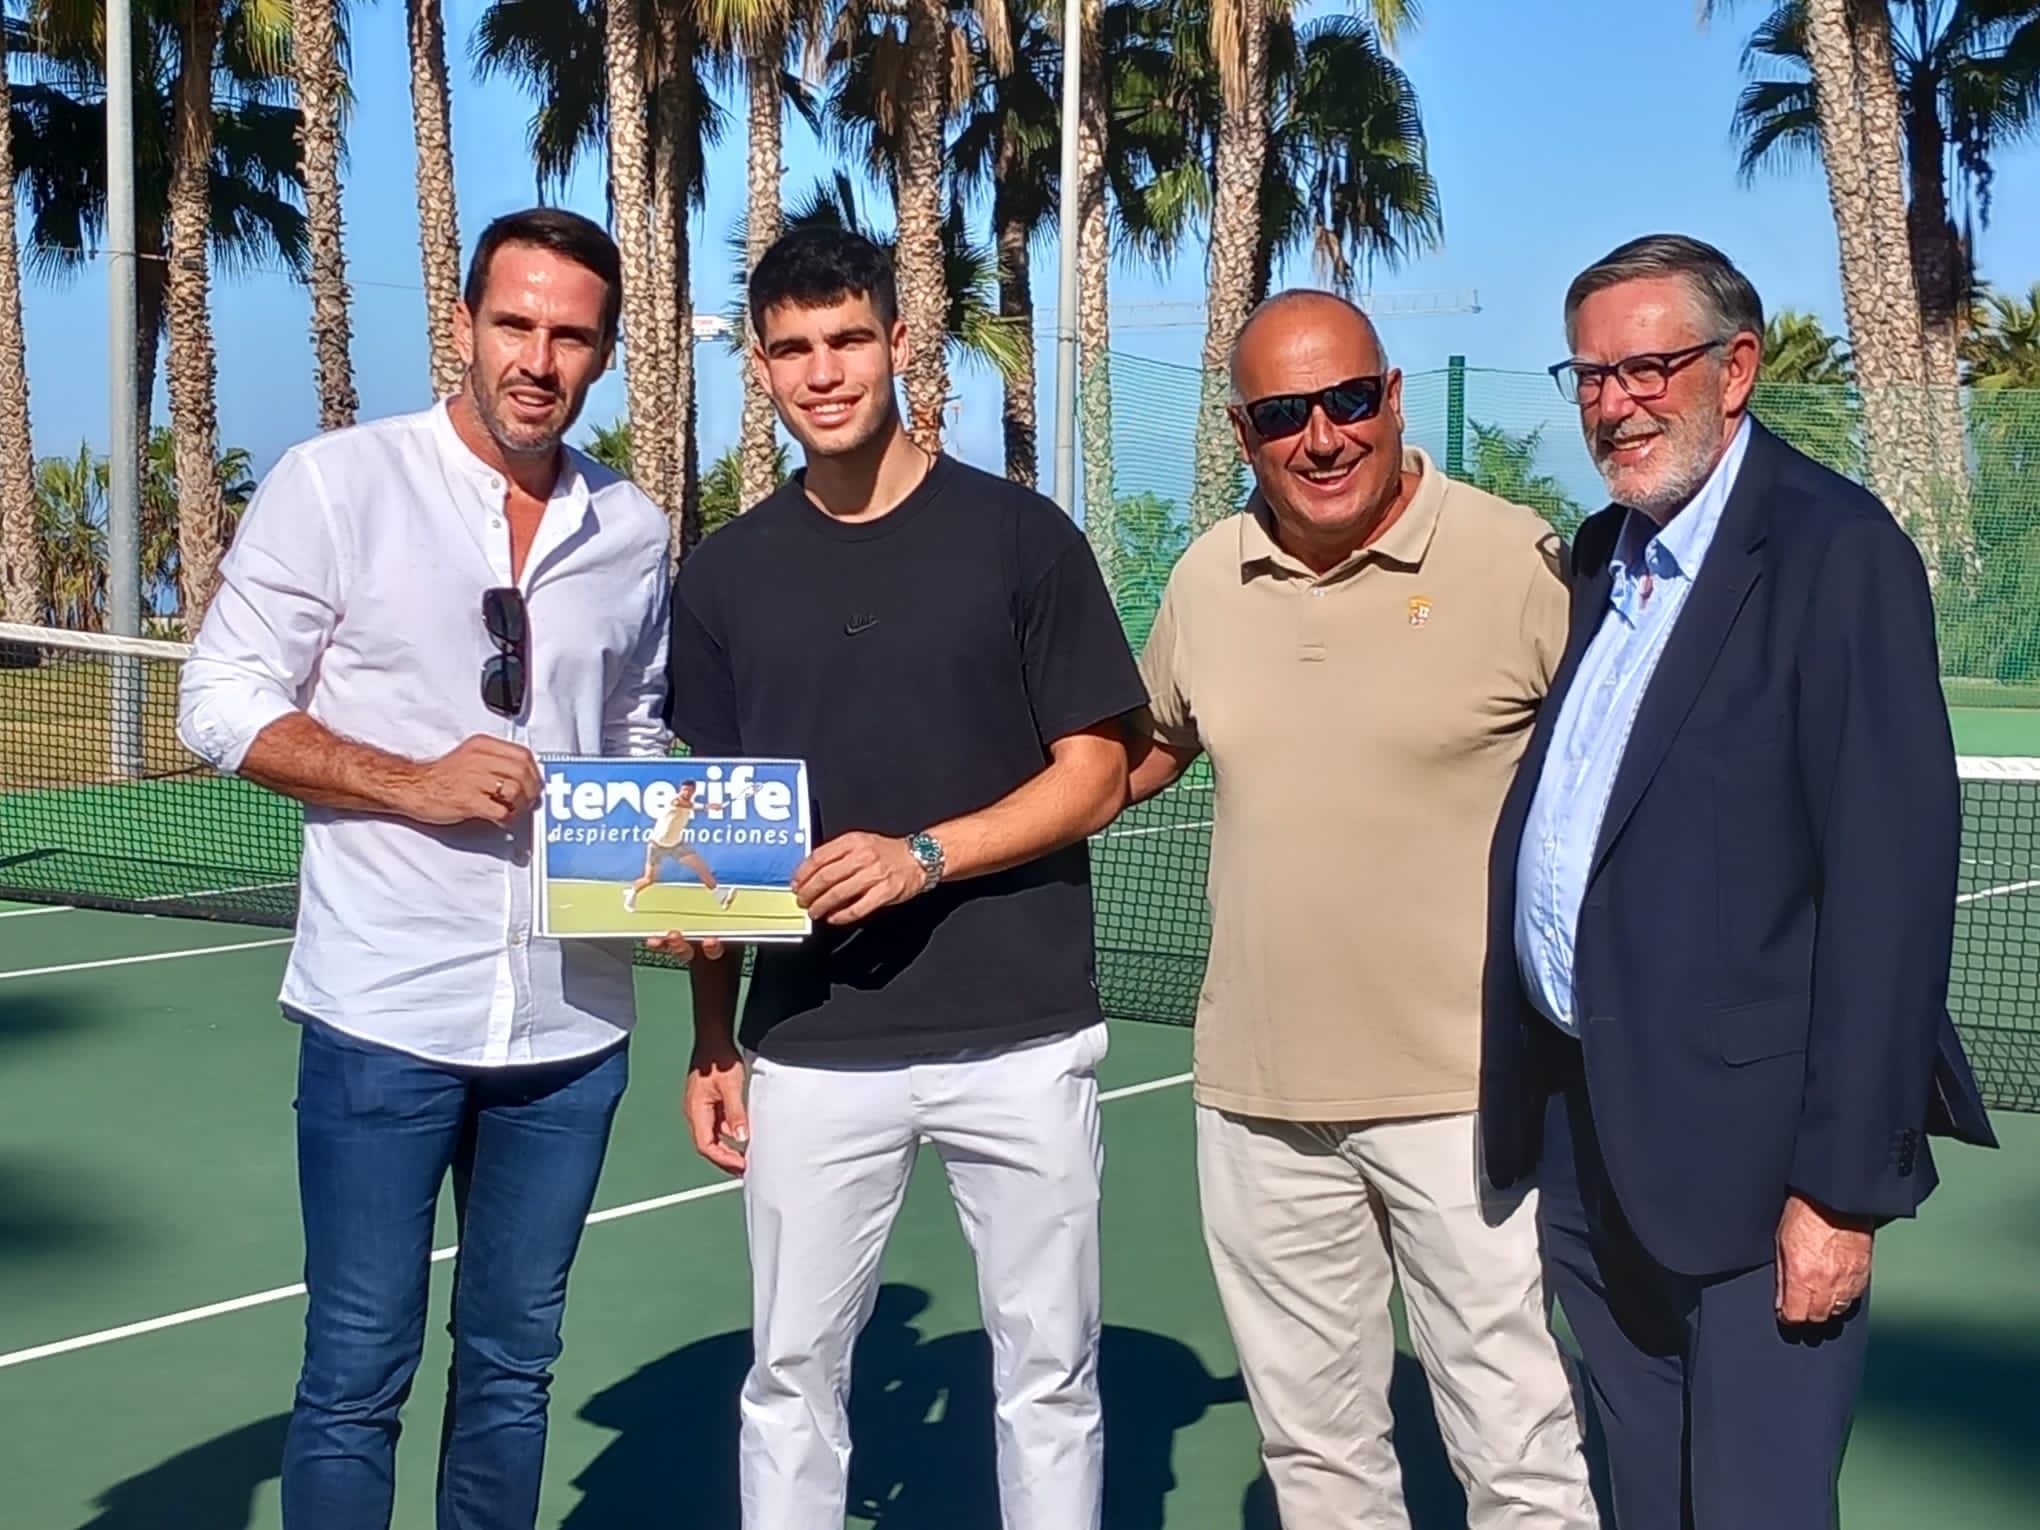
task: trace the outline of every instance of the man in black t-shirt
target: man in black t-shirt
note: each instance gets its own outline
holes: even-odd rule
[[[845,1514],[849,1357],[875,1298],[881,1253],[922,1139],[938,1151],[978,1266],[983,1318],[993,1337],[998,1469],[1005,1530],[1089,1530],[1101,1521],[1102,1429],[1097,1390],[1099,1137],[1095,1069],[1106,1047],[1095,977],[1086,839],[1124,806],[1128,765],[1119,724],[1147,695],[1088,545],[1066,517],[1040,496],[915,446],[897,413],[893,380],[908,348],[888,261],[869,241],[839,230],[801,230],[775,244],[750,278],[755,367],[807,459],[804,471],[692,552],[674,589],[667,721],[696,752],[804,758],[809,765],[817,846],[794,881],[816,931],[799,947],[759,949],[739,1037],[733,1034],[739,966],[730,958],[692,963],[696,1041],[685,1101],[698,1150],[743,1178],[754,1283],[755,1362],[741,1397],[741,1482],[746,1530],[839,1530]]]

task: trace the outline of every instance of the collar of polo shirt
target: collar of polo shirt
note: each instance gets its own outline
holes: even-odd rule
[[[1282,548],[1274,536],[1273,514],[1257,489],[1250,497],[1246,514],[1239,516],[1241,570],[1247,576],[1268,565],[1309,578],[1329,581],[1372,559],[1412,568],[1420,568],[1434,537],[1448,482],[1421,447],[1406,447],[1403,454],[1403,470],[1419,474],[1419,489],[1396,522],[1372,544],[1357,551],[1321,575]]]

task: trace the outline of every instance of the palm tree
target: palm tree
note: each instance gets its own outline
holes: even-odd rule
[[[1187,0],[1143,18],[1164,33],[1171,61],[1146,104],[1129,102],[1145,119],[1146,180],[1119,199],[1133,242],[1152,256],[1167,260],[1194,222],[1209,221],[1207,321],[1191,503],[1192,528],[1205,528],[1235,508],[1239,470],[1226,415],[1231,350],[1252,305],[1266,295],[1279,259],[1307,246],[1323,274],[1344,286],[1375,262],[1393,265],[1410,252],[1436,243],[1442,223],[1414,91],[1385,48],[1414,18],[1409,0],[1373,0],[1368,21],[1338,15],[1298,26],[1290,0]],[[1171,121],[1180,123],[1181,144],[1170,147],[1165,134]]]
[[[1769,383],[1837,385],[1848,383],[1853,378],[1845,341],[1827,331],[1816,315],[1787,309],[1772,314],[1767,321],[1763,341],[1761,378]]]
[[[280,101],[285,90],[278,0],[238,0],[222,17],[215,73],[208,84],[212,107],[211,150],[201,205],[208,211],[210,257],[229,273],[275,264],[302,278],[306,269],[307,228],[299,206],[298,112]],[[106,214],[103,10],[94,0],[72,6],[45,0],[30,26],[34,51],[16,53],[30,78],[13,89],[14,180],[29,213],[28,258],[31,272],[47,280],[76,274],[104,234]],[[164,337],[168,288],[171,169],[183,45],[183,9],[158,0],[136,14],[135,183],[137,252],[138,408],[144,441],[148,438],[159,347]]]
[[[106,476],[104,459],[96,459],[87,444],[81,443],[75,458],[48,457],[36,465],[37,537],[42,550],[41,620],[66,630],[95,631],[103,629],[108,571],[104,523]]]
[[[10,90],[4,60],[0,58],[0,185],[9,191],[0,197],[0,613],[10,622],[33,623],[43,616],[44,567],[38,521],[16,226]]]
[[[1918,282],[1911,263],[1882,259],[1883,253],[1910,245],[1903,165],[1905,141],[1887,0],[1800,0],[1799,35],[1811,92],[1814,136],[1827,181],[1841,255],[1842,293],[1863,400],[1871,484],[1920,544],[1930,572],[1938,575],[1943,562],[1942,509],[1936,490],[1936,463],[1943,482],[1959,471],[1959,447],[1935,451],[1938,430],[1927,402],[1927,350]],[[1703,14],[1725,6],[1730,0],[1704,0]]]
[[[339,164],[343,148],[342,112],[346,96],[346,71],[341,58],[338,0],[291,0],[292,58],[301,123],[299,141],[309,232],[314,346],[322,430],[332,430],[353,424],[359,405],[350,358],[350,296],[346,278]]]
[[[1109,315],[1110,227],[1106,195],[1108,159],[1112,137],[1106,57],[1107,35],[1124,38],[1130,30],[1122,21],[1108,32],[1106,0],[1081,0],[1077,166],[1079,418],[1086,535],[1109,589],[1118,590],[1119,549],[1110,529],[1117,503],[1114,489]]]
[[[1006,476],[1032,489],[1038,477],[1034,304],[1031,287],[1031,246],[1056,216],[1060,193],[1060,51],[1038,4],[1001,0],[1008,5],[1007,34],[1013,40],[1011,65],[1002,69],[985,48],[973,51],[973,87],[950,155],[957,177],[958,198],[989,186],[998,271],[1000,314],[1011,322],[1021,364],[1005,379],[1002,417]]]
[[[949,383],[942,337],[949,296],[944,289],[943,229],[949,193],[943,172],[945,123],[951,104],[968,96],[971,86],[971,23],[979,28],[995,68],[1010,68],[1011,46],[1003,0],[986,0],[973,11],[952,12],[945,0],[850,0],[840,11],[829,61],[842,66],[832,89],[831,112],[847,145],[863,151],[873,174],[891,190],[895,211],[896,272],[901,308],[912,350],[904,375],[910,433],[925,450],[939,450]]]
[[[1585,518],[1586,511],[1553,476],[1543,470],[1539,460],[1543,444],[1543,425],[1518,434],[1500,425],[1469,420],[1475,446],[1468,480],[1476,487],[1508,501],[1535,509],[1564,538],[1570,538]]]
[[[783,175],[783,117],[789,103],[813,123],[816,115],[800,80],[788,75],[785,62],[798,41],[808,42],[811,65],[820,66],[826,7],[821,0],[700,0],[704,38],[745,86],[747,109],[747,182],[745,270],[752,270],[780,233],[781,182]],[[739,438],[745,504],[766,496],[774,485],[775,417],[769,400],[748,365],[742,367],[743,403]]]
[[[215,128],[214,88],[223,30],[230,20],[217,0],[184,0],[171,148],[169,203],[169,268],[165,305],[168,346],[167,377],[177,456],[179,570],[183,613],[192,632],[201,624],[217,584],[217,570],[231,532],[218,480],[216,361],[209,314],[211,209],[209,199]],[[291,16],[280,0],[244,0],[231,15],[250,58],[272,79],[287,72]]]
[[[1253,301],[1269,122],[1267,62],[1270,0],[1211,0],[1210,47],[1221,100],[1213,157],[1206,323],[1199,408],[1196,426],[1190,518],[1194,535],[1236,509],[1237,462],[1228,424],[1229,368],[1232,349]]]
[[[455,312],[461,298],[460,243],[451,142],[450,101],[441,0],[406,0],[406,9],[416,161],[415,177],[429,344],[430,381],[435,398],[455,393],[461,385],[462,369],[455,345]]]
[[[1971,242],[1953,217],[1949,187],[1951,169],[1961,197],[1979,226],[1988,225],[1993,153],[2000,145],[2028,134],[2040,119],[2040,0],[1892,0],[1890,34],[1903,120],[1910,250],[1923,315],[1929,379],[1948,387],[1958,381],[1958,349],[1971,287]],[[1735,119],[1745,177],[1785,160],[1818,155],[1818,127],[1806,55],[1805,0],[1784,0],[1758,25],[1745,50],[1745,67],[1754,77],[1740,100]]]
[[[2024,296],[1985,291],[1977,323],[1965,340],[1963,349],[1967,382],[1981,390],[2040,390],[2040,282],[2035,282]],[[2040,410],[2029,410],[2029,414],[2040,414]]]
[[[649,103],[645,81],[648,59],[639,5],[611,3],[605,7],[604,47],[609,158],[609,190],[622,266],[626,378],[632,434],[632,477],[671,512],[670,484],[665,446],[670,418],[661,389],[663,367],[648,215],[650,204]]]
[[[687,209],[705,201],[705,148],[719,139],[723,123],[708,86],[696,12],[644,1],[614,8],[599,0],[495,0],[477,24],[471,51],[479,75],[507,72],[524,84],[538,103],[528,132],[541,192],[566,180],[584,152],[607,145],[610,217],[624,263],[623,359],[634,430],[635,481],[669,510],[676,554],[697,539],[698,475],[695,441]]]

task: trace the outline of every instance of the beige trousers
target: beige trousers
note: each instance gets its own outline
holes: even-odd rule
[[[1394,1358],[1390,1286],[1400,1276],[1411,1339],[1429,1382],[1446,1454],[1468,1497],[1468,1530],[1586,1530],[1599,1524],[1589,1490],[1578,1393],[1548,1325],[1533,1194],[1495,1192],[1478,1174],[1475,1118],[1471,1114],[1363,1124],[1300,1123],[1239,1117],[1201,1106],[1197,1110],[1198,1170],[1206,1242],[1284,1525],[1302,1530],[1408,1530],[1388,1397]]]

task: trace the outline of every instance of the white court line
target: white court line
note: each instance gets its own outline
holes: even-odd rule
[[[98,960],[0,972],[0,981],[157,962],[270,947],[289,944],[293,937],[285,937]]]
[[[305,1296],[307,1287],[300,1282],[139,1322],[0,1355],[0,1370]],[[585,1221],[590,1227],[732,1192],[741,1188],[741,1180],[731,1179],[592,1213]],[[1182,1073],[1100,1092],[1100,1103],[1151,1093],[1190,1082],[1192,1074]],[[440,1263],[454,1258],[457,1245],[432,1251],[431,1262]]]
[[[1989,898],[2017,893],[2040,888],[2040,878],[1990,888],[1967,894],[1958,895],[1956,902],[1958,906],[1984,900]]]
[[[68,905],[53,905],[0,911],[0,919],[9,919],[75,912],[74,908]]]
[[[1133,829],[1106,831],[1094,837],[1101,840],[1111,840],[1138,837],[1200,829],[1209,829],[1215,826],[1211,820],[1197,822],[1177,823]]]

